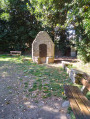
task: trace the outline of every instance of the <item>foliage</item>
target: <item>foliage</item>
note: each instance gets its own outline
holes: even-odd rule
[[[63,25],[65,21],[67,13],[68,7],[68,2],[69,4],[71,0],[62,0],[64,1],[60,0],[47,0],[49,1],[45,0],[31,0],[31,2],[33,5],[34,7],[35,5],[35,13],[37,18],[42,21],[44,26],[46,25],[47,27],[47,25],[53,27],[51,26],[56,27],[56,25],[61,24],[59,25]]]
[[[16,50],[20,50],[24,51],[28,48],[31,48],[31,44],[34,39],[36,35],[39,31],[44,30],[48,32],[52,38],[55,43],[57,49],[62,50],[64,55],[65,55],[65,50],[71,45],[68,39],[68,35],[67,31],[71,23],[74,27],[76,37],[75,35],[75,37],[76,47],[78,52],[78,56],[85,62],[90,62],[90,0],[47,0],[49,1],[45,0],[0,0],[0,51],[3,50],[3,51]],[[59,28],[58,31],[55,31],[56,26],[57,27]],[[58,39],[58,36],[59,37],[61,38]]]
[[[60,28],[56,31],[55,32],[55,37],[54,41],[55,45],[55,48],[60,50],[62,55],[67,55],[66,50],[67,52],[67,50],[70,46],[70,41],[69,43],[68,35],[69,35],[66,28]]]
[[[49,31],[50,35],[51,35],[56,47],[56,49],[60,50],[62,53],[62,55],[65,55],[65,52],[67,48],[67,44],[69,44],[68,40],[67,39],[67,32],[65,27],[64,26],[62,28],[62,25],[64,25],[64,23],[66,19],[68,7],[68,2],[69,4],[71,0],[47,0],[49,1],[45,0],[31,0],[31,2],[33,5],[35,9],[35,16],[38,20],[42,22],[42,24],[46,31],[47,26],[48,27],[52,27],[50,28],[53,30]],[[59,27],[58,31],[55,31],[55,27]],[[60,37],[60,39],[55,38],[57,37]]]
[[[0,50],[8,51],[9,50],[24,50],[28,47],[30,47],[30,45],[38,32],[43,29],[44,30],[45,30],[49,33],[53,40],[54,42],[54,37],[55,33],[54,28],[55,27],[58,25],[60,25],[64,24],[66,18],[67,4],[65,4],[71,2],[68,0],[64,1],[58,0],[59,1],[49,0],[50,1],[42,0],[21,0],[4,0],[6,1],[0,0],[1,6],[0,12],[1,12],[0,18],[1,22],[0,27],[1,25],[1,29],[0,34],[1,32],[0,39],[1,48]],[[59,47],[59,49],[65,49],[66,46],[65,41],[66,36],[65,34],[65,38],[60,40],[63,40],[58,43]],[[60,35],[63,37],[62,33],[58,35]],[[64,46],[61,48],[60,47],[60,46]],[[42,28],[43,26],[44,28],[44,29]],[[62,31],[63,33],[63,30]]]
[[[24,48],[30,47],[30,45],[38,32],[42,29],[40,22],[37,21],[34,15],[35,14],[31,14],[29,9],[32,7],[29,0],[24,1],[18,0],[5,0],[7,1],[0,0],[1,5],[0,14],[1,12],[0,19],[1,22],[0,27],[1,27],[0,34],[1,32],[0,37],[0,44],[1,44],[0,46],[1,50],[7,51],[8,49],[11,50],[22,50],[22,51],[26,49]]]
[[[69,23],[73,24],[76,34],[76,45],[78,53],[79,58],[83,60],[85,62],[90,62],[90,6],[89,8],[90,4],[90,1],[88,0],[81,0],[83,1],[79,0],[73,0],[75,1],[71,1],[73,2],[69,5],[70,9],[68,12],[68,23]]]

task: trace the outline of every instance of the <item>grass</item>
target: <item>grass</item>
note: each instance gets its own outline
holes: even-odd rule
[[[35,63],[34,64],[31,60],[29,61],[23,61],[23,58],[30,58],[32,57],[24,56],[12,56],[4,55],[0,55],[0,62],[1,64],[5,62],[10,63],[14,63],[17,67],[16,71],[18,72],[22,71],[25,77],[26,76],[30,76],[34,77],[32,86],[29,85],[31,81],[31,79],[30,79],[27,81],[24,79],[20,77],[18,80],[19,80],[22,85],[23,83],[23,85],[22,89],[23,87],[24,92],[28,92],[27,93],[26,95],[31,94],[33,94],[33,92],[37,91],[37,93],[39,92],[42,98],[45,98],[53,96],[61,97],[59,96],[63,97],[62,92],[64,92],[63,85],[64,84],[70,84],[70,78],[69,80],[68,76],[65,71],[61,68],[51,68],[47,66],[44,64],[39,65]],[[8,71],[8,68],[7,69]]]
[[[65,84],[72,84],[71,81],[65,71],[61,68],[52,68],[48,67],[45,65],[44,64],[40,65],[37,64],[32,62],[33,61],[24,61],[21,59],[26,58],[30,58],[32,57],[24,56],[16,56],[0,55],[0,65],[2,66],[3,63],[3,67],[5,63],[9,65],[13,64],[11,63],[15,64],[16,68],[16,72],[23,72],[24,76],[28,77],[28,80],[24,79],[26,78],[20,77],[19,76],[18,81],[22,84],[22,88],[24,93],[27,98],[32,97],[34,99],[35,103],[38,103],[38,97],[41,98],[45,99],[53,96],[60,97],[64,98],[62,99],[66,99],[68,98],[64,95],[64,91],[63,86]],[[71,116],[71,119],[75,119],[75,117],[70,107],[69,106],[68,112]],[[87,95],[86,95],[89,100],[90,98],[90,92],[88,92]],[[7,86],[7,89],[11,89],[13,87],[11,86]],[[31,81],[33,81],[32,86],[30,86]],[[78,86],[80,88],[82,87],[79,85],[75,85]],[[4,70],[8,70],[8,66],[7,68]],[[11,93],[13,92],[8,92]],[[0,68],[2,68],[1,66]]]
[[[32,88],[29,84],[31,81],[31,79],[30,79],[27,81],[24,79],[20,77],[18,80],[23,84],[23,89],[25,93],[26,91],[29,95],[29,93],[33,93],[35,91],[39,91],[41,93],[41,97],[45,98],[48,97],[55,96],[60,97],[60,96],[64,98],[63,91],[64,93],[63,85],[66,84],[71,84],[71,82],[68,76],[65,71],[61,68],[54,68],[46,67],[48,66],[41,64],[43,65],[39,65],[35,63],[34,64],[31,60],[29,61],[23,61],[23,58],[32,58],[29,56],[14,56],[4,55],[0,55],[0,63],[1,65],[5,63],[5,62],[9,64],[13,63],[17,66],[16,71],[18,72],[22,71],[25,77],[26,76],[34,76],[34,78]],[[89,100],[90,98],[90,92],[88,92],[87,95],[86,95]],[[7,68],[6,66],[5,71],[8,70],[8,66]],[[82,87],[79,85],[75,85],[78,86],[80,88]],[[10,87],[8,86],[7,88],[9,89]]]
[[[76,69],[86,73],[90,75],[90,63],[83,64],[85,63],[82,62],[77,62],[72,64],[74,65],[71,67],[74,67]]]
[[[32,64],[32,69],[28,70],[30,69],[27,70],[26,75],[31,74],[36,77],[36,79],[34,83],[33,82],[33,86],[30,90],[29,88],[29,91],[41,90],[40,91],[42,90],[44,94],[43,97],[43,98],[47,98],[45,97],[53,95],[56,96],[61,96],[61,92],[65,91],[63,89],[63,84],[65,83],[67,84],[69,79],[67,80],[63,80],[69,77],[67,75],[64,71],[61,70],[61,72],[59,68],[59,70],[57,69],[55,69],[49,68],[43,65]]]
[[[72,65],[68,65],[66,66],[70,69],[75,69],[77,67]]]
[[[73,112],[71,107],[68,107],[68,112],[67,110],[68,114],[70,114],[71,119],[75,119],[75,116]]]

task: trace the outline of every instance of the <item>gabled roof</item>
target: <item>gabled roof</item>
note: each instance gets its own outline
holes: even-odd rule
[[[45,36],[47,41],[47,39],[51,41],[49,42],[52,42],[54,44],[52,40],[46,31],[40,31],[37,35],[34,41],[33,42],[33,43],[37,41],[37,40],[41,40],[45,41]]]

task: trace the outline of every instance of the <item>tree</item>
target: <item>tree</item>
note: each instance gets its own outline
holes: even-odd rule
[[[69,5],[70,9],[68,12],[68,25],[69,23],[73,24],[76,34],[76,45],[78,53],[79,58],[83,60],[85,62],[90,62],[90,6],[89,8],[90,4],[90,1],[88,0],[81,0],[83,1],[79,0],[75,0],[71,2],[73,3]]]
[[[47,26],[56,27],[56,25],[61,24],[59,25],[64,25],[64,23],[66,19],[68,7],[68,3],[72,2],[70,1],[72,0],[47,0],[49,1],[45,0],[31,0],[31,2],[33,5],[35,9],[35,16],[36,16],[38,20],[42,21],[44,26],[46,25]]]
[[[31,47],[27,45],[27,42],[30,46],[32,42],[36,35],[42,28],[40,22],[37,21],[34,15],[30,13],[30,8],[32,8],[32,7],[29,0],[21,1],[23,0],[7,0],[3,2],[2,1],[2,0],[1,1],[1,10],[4,10],[2,11],[1,12],[0,18],[2,22],[1,27],[2,27],[0,38],[0,42],[4,44],[1,45],[8,44],[6,45],[5,45],[5,49],[2,50],[6,50],[7,49],[12,50],[10,49],[15,50],[25,50],[25,48],[29,47]],[[8,18],[7,20],[7,16],[9,16]]]
[[[42,22],[42,24],[46,31],[47,30],[48,30],[49,34],[53,37],[53,40],[57,49],[61,50],[63,55],[65,54],[65,51],[67,47],[68,42],[67,37],[67,29],[64,25],[66,19],[68,8],[68,4],[72,1],[70,0],[47,0],[49,1],[45,0],[31,0],[31,2],[35,9],[35,15],[38,20]],[[55,31],[55,27],[59,27],[58,31]],[[60,39],[57,39],[56,36],[60,37]],[[46,27],[50,27],[49,30],[47,28],[46,30]],[[50,29],[51,27],[51,31]]]
[[[89,62],[90,60],[90,0],[47,0],[49,1],[45,0],[0,0],[0,45],[1,43],[0,48],[5,51],[9,49],[9,50],[13,49],[14,50],[24,50],[29,46],[26,44],[31,44],[36,35],[39,31],[44,30],[48,31],[48,32],[53,39],[54,43],[58,41],[54,41],[55,35],[61,36],[60,37],[57,46],[59,46],[59,49],[64,49],[63,52],[67,47],[69,42],[67,36],[68,36],[67,31],[68,25],[72,24],[74,27],[76,37],[75,39],[79,57],[85,62]],[[59,27],[59,31],[55,31],[56,26],[57,27]]]

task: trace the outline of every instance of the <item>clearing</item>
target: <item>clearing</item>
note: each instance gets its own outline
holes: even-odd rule
[[[0,55],[0,119],[68,119],[69,117],[69,115],[67,115],[67,109],[66,107],[62,107],[63,101],[64,103],[63,97],[64,99],[64,93],[63,84],[70,84],[71,80],[67,77],[69,76],[64,72],[62,68],[58,67],[50,67],[44,64],[39,65],[34,63],[31,61],[22,61],[23,58],[27,58],[24,56],[16,56]]]

